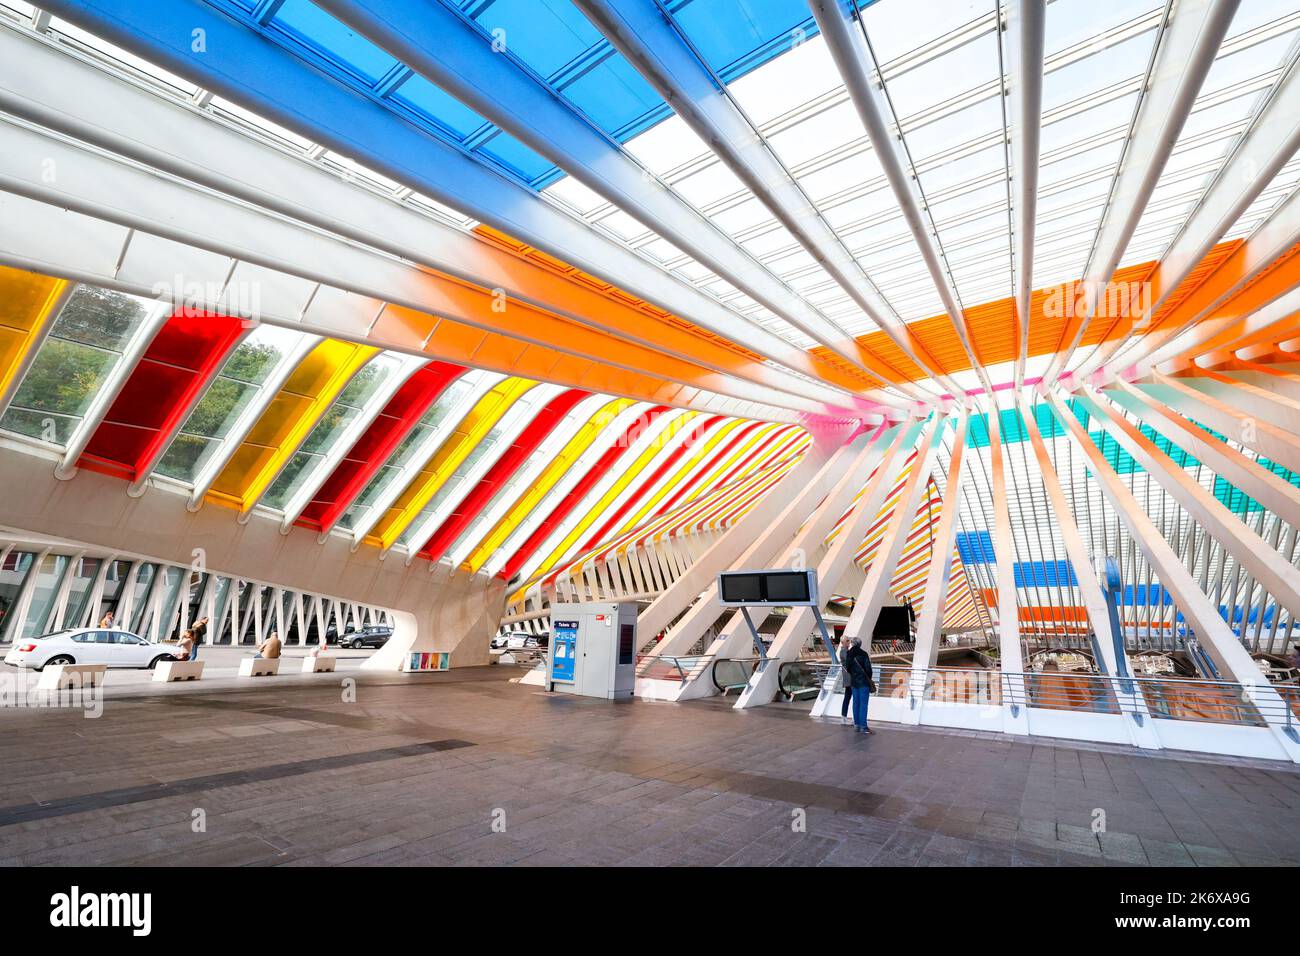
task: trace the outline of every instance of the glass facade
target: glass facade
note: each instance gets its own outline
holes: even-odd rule
[[[243,412],[255,399],[268,379],[302,340],[303,334],[262,324],[239,344],[205,392],[156,466],[158,473],[189,483],[194,481],[199,472],[219,447]]]
[[[0,429],[56,445],[66,445],[102,386],[120,363],[124,349],[141,326],[160,308],[157,304],[141,298],[83,284],[74,291],[35,356],[12,401],[0,419]]]
[[[363,416],[381,389],[396,373],[402,362],[396,355],[380,354],[360,369],[326,412],[268,489],[261,502],[264,506],[277,510],[283,510],[297,491],[311,482],[326,476],[317,474],[325,458],[346,433],[349,427]]]

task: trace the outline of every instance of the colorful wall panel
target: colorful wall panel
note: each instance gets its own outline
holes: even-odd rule
[[[569,389],[557,396],[539,411],[471,491],[431,536],[419,552],[430,560],[437,561],[445,554],[446,550],[488,504],[498,489],[507,482],[571,410],[591,393],[577,389]]]
[[[0,396],[5,395],[26,358],[40,337],[58,300],[69,283],[62,280],[6,267],[0,267]]]
[[[515,402],[538,383],[527,379],[509,378],[499,383],[480,400],[421,470],[367,536],[366,541],[386,549],[391,547],[474,449],[488,434]]]
[[[356,372],[380,351],[373,347],[329,339],[313,348],[289,377],[213,483],[206,496],[208,500],[244,511],[252,507]]]
[[[92,435],[77,465],[132,481],[145,476],[247,327],[243,319],[216,313],[183,309],[166,320],[125,382],[105,416]]]
[[[462,365],[433,361],[417,370],[396,392],[322,485],[297,519],[297,524],[319,531],[329,530],[388,459],[405,437],[449,384],[466,370]]]

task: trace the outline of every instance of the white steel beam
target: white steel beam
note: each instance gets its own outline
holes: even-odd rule
[[[397,255],[482,288],[500,289],[510,297],[688,361],[698,361],[660,335],[647,334],[604,320],[608,307],[603,297],[573,282],[565,293],[588,305],[581,313],[538,292],[538,282],[528,279],[537,270],[522,261],[512,270],[488,252],[485,240],[342,178],[301,154],[261,141],[205,112],[167,98],[107,72],[102,64],[84,60],[53,43],[16,30],[0,28],[0,59],[14,67],[0,82],[0,109],[54,131],[248,203],[389,254]],[[806,381],[776,368],[755,364],[742,373],[753,382],[807,397]]]
[[[1280,556],[1268,543],[1234,515],[1136,428],[1115,412],[1106,402],[1094,400],[1090,394],[1081,394],[1076,397],[1117,441],[1229,554],[1264,586],[1267,592],[1294,614],[1300,614],[1300,570]]]
[[[732,536],[743,524],[731,529],[699,562],[697,571],[659,597],[637,617],[645,644],[681,614],[681,619],[672,625],[662,641],[648,648],[650,655],[682,655],[691,649],[718,617],[716,574],[726,570],[768,566],[799,531],[808,516],[821,507],[834,508],[836,490],[852,486],[850,475],[858,475],[883,453],[889,430],[882,426],[841,445],[819,465],[815,473],[789,485],[796,491],[788,495],[775,488],[753,512],[753,535],[746,531],[732,541]],[[682,599],[696,601],[682,613]]]
[[[1138,374],[1146,374],[1153,369],[1167,373],[1179,371],[1188,363],[1188,359],[1215,349],[1233,349],[1238,342],[1248,341],[1254,342],[1267,337],[1286,339],[1294,334],[1296,319],[1300,317],[1300,288],[1279,297],[1260,309],[1242,315],[1236,310],[1226,310],[1222,316],[1205,320],[1166,340],[1165,344],[1146,356],[1137,369]]]
[[[1034,450],[1044,484],[1070,564],[1073,570],[1106,672],[1111,677],[1121,676],[1122,672],[1116,651],[1117,636],[1122,640],[1122,635],[1114,635],[1107,603],[1096,574],[1094,559],[1102,556],[1089,553],[1059,480],[1049,452],[1027,402],[1021,402],[1022,418]],[[1053,407],[1057,414],[1073,415],[1058,402],[1052,401]]]
[[[139,463],[136,477],[129,486],[127,492],[130,497],[139,497],[145,492],[155,467],[163,458],[176,436],[181,430],[195,408],[205,395],[220,371],[220,366],[212,373],[202,389],[196,389],[189,402],[174,418],[170,431],[164,435],[163,440],[157,443],[152,457]],[[228,358],[252,332],[257,326],[256,320],[244,319],[241,333],[230,347],[223,361]]]
[[[881,434],[854,464],[842,480],[801,528],[777,564],[802,569],[817,560],[819,572],[832,554],[840,555],[834,561],[846,567],[840,558],[847,553],[849,565],[864,535],[859,521],[868,521],[867,515],[878,516],[899,471],[899,462],[913,447],[924,423],[924,419],[914,419],[887,433]],[[742,614],[735,612],[706,653],[713,658],[727,657],[748,646],[751,638]],[[770,616],[767,608],[751,608],[750,613],[756,628]],[[825,542],[842,517],[843,522],[837,538],[828,547]],[[800,643],[787,640],[783,644],[783,653],[797,652]],[[775,672],[773,682],[764,688],[768,701],[776,691]],[[805,619],[802,633],[806,634],[812,623]],[[769,655],[777,654],[775,639]],[[858,525],[858,534],[854,535],[852,525]]]
[[[952,556],[955,542],[960,506],[960,493],[968,471],[964,459],[970,415],[963,412],[958,420],[951,453],[939,525],[934,535],[922,606],[916,622],[913,669],[934,667],[936,663],[952,566]]]
[[[135,370],[155,336],[171,315],[169,303],[156,303],[131,335],[110,375],[96,387],[95,393],[81,420],[71,434],[65,447],[64,453],[55,469],[55,476],[63,480],[71,479],[77,472],[77,463],[97,429],[101,424],[128,379]]]
[[[1124,336],[1098,346],[1091,356],[1070,373],[1073,381],[1083,380],[1102,368],[1110,379],[1128,367],[1142,362],[1170,341],[1208,319],[1207,326],[1217,329],[1215,314],[1222,312],[1236,320],[1244,317],[1233,309],[1232,298],[1277,263],[1300,239],[1300,190],[1286,199],[1232,257],[1233,267],[1229,283],[1211,304],[1186,315],[1177,326],[1165,324],[1140,336]],[[1232,222],[1224,213],[1212,222],[1198,225],[1207,231],[1194,236],[1188,231],[1172,250],[1179,256],[1177,263],[1166,270],[1163,259],[1154,272],[1156,290],[1151,307],[1152,315],[1201,260],[1192,253],[1208,251]],[[1270,182],[1258,175],[1253,154],[1239,164],[1231,159],[1217,181],[1219,189],[1232,189],[1233,208],[1242,203],[1248,205]],[[1260,129],[1288,129],[1292,134],[1282,143],[1269,143],[1289,159],[1300,142],[1300,119],[1275,114],[1270,110],[1264,115],[1272,125]],[[1252,187],[1250,192],[1240,195],[1235,192],[1243,181]],[[1213,188],[1205,203],[1217,202],[1217,193]],[[1300,91],[1288,98],[1288,110],[1292,96],[1300,101]],[[1285,288],[1278,290],[1278,297],[1291,290]],[[1216,281],[1217,272],[1206,281]]]
[[[1233,440],[1294,471],[1300,472],[1300,439],[1297,434],[1256,418],[1235,404],[1231,396],[1225,401],[1191,387],[1182,379],[1156,374],[1147,382],[1139,382],[1138,386],[1150,396],[1182,414],[1229,437]]]
[[[1071,342],[1055,357],[1045,377],[1049,384],[1067,367],[1100,302],[1105,302],[1104,287],[1111,279],[1156,186],[1237,9],[1240,0],[1181,0],[1172,6],[1171,18],[1163,32],[1144,94],[1092,248],[1084,279],[1085,313]]]
[[[843,635],[849,640],[864,635],[868,644],[896,566],[916,518],[916,512],[945,429],[946,417],[934,414],[923,436],[858,595]],[[816,567],[824,606],[850,567],[868,529],[877,518],[897,478],[897,453],[909,447],[917,429],[913,427],[891,446],[889,459],[882,462],[836,538]],[[747,687],[740,694],[735,707],[739,709],[770,703],[779,687],[779,664],[796,658],[815,621],[811,608],[793,608],[770,646],[768,662],[753,674]]]
[[[1007,91],[1010,116],[1008,157],[1013,198],[1011,206],[1014,248],[1015,302],[1020,345],[1016,361],[1015,383],[1018,388],[1023,383],[1025,362],[1029,352],[1029,333],[1033,287],[1033,257],[1035,242],[1041,124],[1046,8],[1046,0],[1008,0],[1006,21]]]
[[[663,97],[681,118],[775,217],[853,301],[914,361],[956,394],[960,392],[924,351],[839,237],[730,94],[725,84],[713,73],[658,0],[575,0],[575,4]],[[860,353],[859,364],[880,363],[877,357]],[[866,351],[856,342],[859,353]]]
[[[382,305],[388,302],[436,317],[445,317],[487,332],[501,333],[493,316],[493,295],[489,290],[449,289],[432,280],[428,272],[390,256],[372,251],[229,200],[205,190],[166,178],[60,140],[36,130],[13,126],[2,127],[13,150],[0,154],[0,190],[222,256],[225,272],[211,280],[214,288],[224,288],[233,274],[228,259],[346,290]],[[427,336],[399,324],[396,334],[374,326],[375,311],[334,319],[340,323],[334,334],[408,352],[422,353]],[[663,379],[662,358],[646,350],[642,367],[608,361],[608,355],[582,350],[532,330],[525,314],[508,334],[524,343],[558,350],[589,361]],[[784,401],[801,411],[827,412],[829,407],[761,387],[747,380],[708,374],[702,380],[717,392],[757,405]],[[22,157],[28,155],[47,156],[61,172],[52,183]],[[33,227],[14,224],[13,244],[20,255]],[[174,274],[160,268],[146,278],[150,285],[173,282]],[[267,314],[264,319],[281,325],[290,319]],[[673,390],[686,396],[695,386],[677,385]],[[459,301],[462,291],[479,300],[476,304]],[[852,403],[847,397],[839,407],[846,415]],[[601,390],[592,374],[591,390]]]
[[[493,373],[480,373],[479,379],[447,412],[436,427],[424,439],[417,450],[413,451],[401,466],[398,474],[388,481],[379,497],[371,504],[368,511],[350,530],[353,552],[406,489],[412,479],[436,451],[453,435],[468,413],[489,391],[503,380],[504,376]]]
[[[462,150],[403,121],[384,106],[340,84],[199,0],[173,0],[153,7],[147,12],[115,0],[47,0],[46,6],[60,16],[325,147],[358,159],[384,176],[420,190],[434,200],[478,220],[730,340],[759,351],[778,363],[818,379],[822,367],[806,352],[729,309],[707,293],[671,275],[618,242],[566,214],[528,188],[478,162]],[[195,55],[190,42],[195,29],[203,31],[209,48],[222,50],[223,56]]]
[[[1111,401],[1128,411],[1184,451],[1294,527],[1300,527],[1300,490],[1276,474],[1236,451],[1143,390],[1121,381],[1102,393]]]
[[[291,350],[287,350],[265,380],[252,400],[241,411],[209,459],[196,474],[186,508],[193,513],[200,508],[206,494],[252,429],[275,398],[284,384],[306,356],[321,340],[317,335],[304,334]]]
[[[991,393],[992,386],[975,350],[961,305],[938,239],[938,233],[910,162],[890,104],[884,90],[879,68],[860,21],[855,22],[856,0],[847,4],[842,0],[809,0],[810,7],[858,113],[877,159],[890,185],[909,230],[956,333],[984,388]],[[953,398],[964,403],[965,394],[955,394]]]
[[[1024,665],[1020,638],[1018,593],[1015,582],[1015,568],[1016,552],[1010,512],[1005,452],[1001,436],[1001,411],[994,396],[990,396],[990,405],[987,417],[991,471],[991,496],[993,511],[992,541],[996,566],[996,581],[998,616],[999,662],[1003,671],[1012,674],[1022,673]]]
[[[517,60],[508,45],[501,49],[471,20],[441,2],[415,6],[402,0],[318,0],[318,4],[363,36],[573,176],[577,180],[685,252],[844,360],[869,373],[857,342],[631,156],[621,145],[595,126]]]
[[[1256,701],[1264,705],[1263,716],[1293,759],[1300,758],[1300,745],[1282,733],[1287,707],[1219,613],[1218,609],[1197,584],[1192,575],[1103,455],[1072,415],[1062,406],[1054,393],[1048,392],[1048,399],[1052,402],[1076,447],[1086,458],[1105,495],[1158,577],[1161,584],[1171,595],[1196,639],[1210,656],[1218,669],[1232,680],[1247,686]]]
[[[281,526],[281,533],[288,533],[295,522],[356,442],[377,418],[389,401],[426,362],[423,358],[405,356],[386,381],[379,388],[358,415],[335,440],[330,449],[286,504]]]

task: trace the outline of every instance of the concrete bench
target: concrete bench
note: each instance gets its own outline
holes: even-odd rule
[[[162,661],[155,667],[152,680],[156,682],[189,681],[201,679],[205,662],[197,660],[185,660],[183,661]]]
[[[106,666],[101,664],[56,664],[46,666],[42,671],[37,686],[37,690],[60,690],[70,688],[83,688],[103,685]]]
[[[238,676],[243,677],[273,676],[278,674],[281,659],[251,658],[242,659],[239,667]]]
[[[336,669],[336,657],[331,655],[319,655],[304,657],[302,665],[302,673],[311,673],[334,672]]]

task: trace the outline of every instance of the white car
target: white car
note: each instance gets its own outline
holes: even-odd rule
[[[16,640],[4,659],[5,663],[19,667],[29,667],[39,671],[48,664],[104,664],[111,667],[153,668],[159,661],[176,660],[179,656],[174,646],[154,643],[124,630],[96,628],[72,628],[36,637]]]

